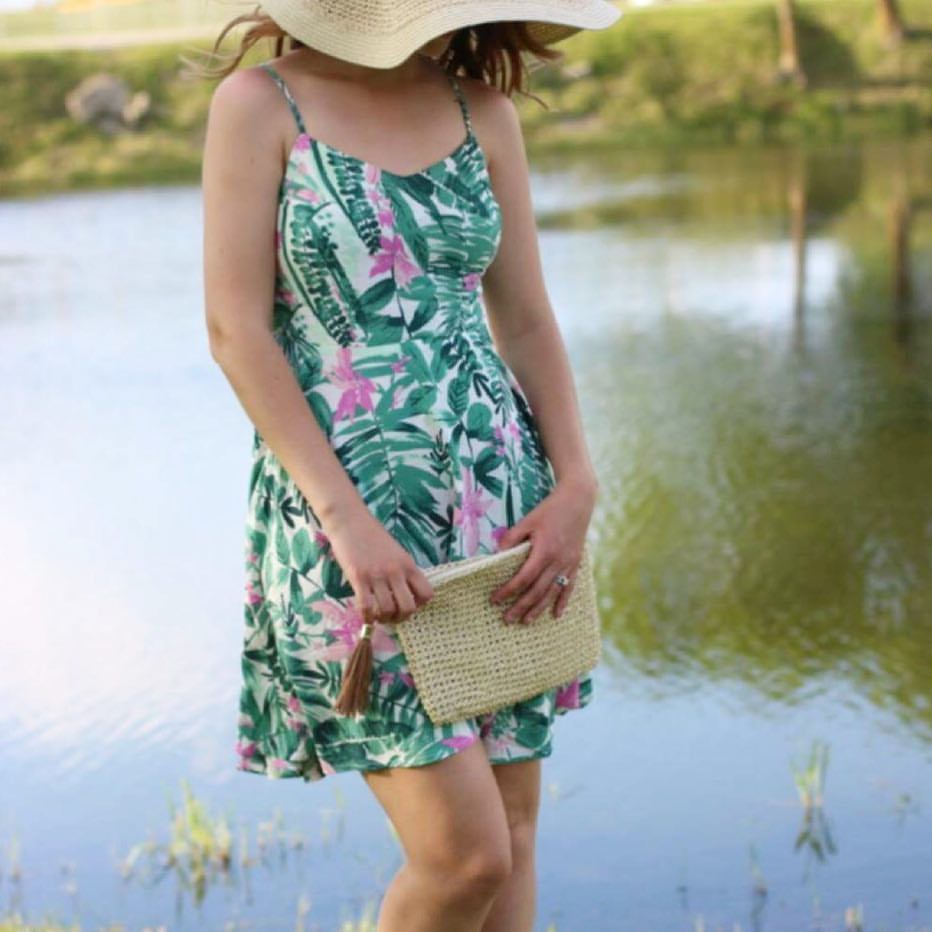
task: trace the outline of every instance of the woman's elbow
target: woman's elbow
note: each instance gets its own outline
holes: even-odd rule
[[[246,347],[255,348],[263,338],[270,335],[268,329],[258,325],[251,325],[247,326],[231,324],[208,316],[207,323],[208,345],[211,356],[221,368],[225,368],[234,359],[241,355],[241,351]]]

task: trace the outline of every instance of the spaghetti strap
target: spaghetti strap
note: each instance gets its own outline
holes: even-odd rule
[[[259,66],[270,75],[282,91],[298,127],[300,133],[308,135],[299,109],[285,81],[276,69],[270,64],[266,62],[262,62]]]
[[[467,132],[471,136],[473,133],[470,111],[463,92],[459,83],[455,76],[450,72],[445,70],[444,72],[447,76],[452,86],[460,106]]]

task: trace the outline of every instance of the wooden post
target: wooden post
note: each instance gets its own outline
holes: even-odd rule
[[[777,0],[780,49],[778,64],[778,71],[781,79],[789,79],[801,87],[806,85],[806,77],[800,62],[797,36],[794,0]]]
[[[900,12],[898,0],[878,0],[880,17],[882,25],[884,42],[889,46],[898,46],[902,41],[906,32]]]

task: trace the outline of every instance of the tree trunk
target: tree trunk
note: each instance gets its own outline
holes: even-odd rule
[[[905,30],[899,8],[898,0],[879,0],[880,14],[884,38],[887,45],[898,45],[904,37]]]
[[[797,36],[795,11],[793,0],[777,0],[779,29],[780,49],[778,68],[780,77],[784,79],[790,79],[800,86],[805,86],[806,79],[800,63]]]

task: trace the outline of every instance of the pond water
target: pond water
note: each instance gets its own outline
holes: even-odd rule
[[[611,152],[535,163],[533,182],[547,284],[570,352],[603,492],[592,527],[606,641],[593,704],[556,722],[553,756],[543,761],[537,929],[564,932],[699,930],[932,930],[932,138],[800,149]],[[274,781],[233,769],[242,620],[241,546],[252,427],[207,348],[202,306],[200,189],[194,186],[60,194],[0,203],[0,499],[3,527],[3,648],[0,652],[0,909],[127,928],[333,930],[373,905],[401,858],[383,813],[357,774],[339,774],[317,783]],[[187,787],[212,819],[227,819],[234,863],[219,873],[158,864]],[[148,841],[128,874],[121,872],[133,847]]]

